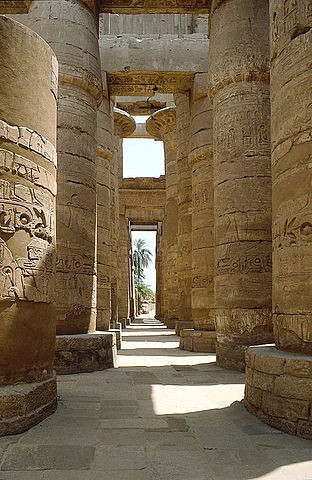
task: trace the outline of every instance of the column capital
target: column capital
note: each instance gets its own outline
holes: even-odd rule
[[[269,84],[270,78],[269,60],[268,1],[264,0],[257,1],[253,0],[213,0],[210,17],[210,42],[208,55],[209,59],[208,86],[209,96],[211,100],[222,90],[230,85],[247,82],[252,83],[256,82]]]
[[[146,131],[156,139],[166,140],[167,134],[172,134],[176,132],[176,107],[167,107],[156,112],[149,117],[146,122]]]
[[[114,134],[122,138],[130,136],[135,130],[136,128],[136,123],[134,119],[131,115],[124,111],[115,107],[114,108],[113,110],[114,114]]]

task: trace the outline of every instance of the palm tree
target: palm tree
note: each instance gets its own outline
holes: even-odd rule
[[[133,242],[133,262],[134,278],[134,282],[137,298],[137,305],[138,311],[140,310],[141,302],[142,297],[144,297],[144,291],[147,286],[145,284],[143,280],[145,279],[144,268],[147,268],[149,264],[152,260],[152,253],[147,247],[145,240],[139,238]]]
[[[152,261],[152,254],[148,248],[144,239],[139,238],[133,242],[134,249],[133,250],[133,261],[134,273],[135,281],[138,282],[142,281],[145,277],[144,272],[144,268],[147,268]]]

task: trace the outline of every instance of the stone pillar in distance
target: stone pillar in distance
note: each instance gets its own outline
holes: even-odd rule
[[[117,275],[117,281],[116,290],[118,306],[118,321],[125,326],[130,316],[130,301],[129,288],[130,280],[129,261],[130,251],[129,224],[124,212],[121,212],[119,208],[118,195],[119,182],[123,179],[118,177],[122,170],[122,139],[131,135],[136,128],[136,121],[126,112],[114,107],[114,129],[115,137],[116,155],[114,179],[116,191],[116,228],[118,232],[115,243],[116,249],[115,262],[116,264],[114,269]],[[114,259],[114,251],[113,256]]]
[[[98,144],[97,149],[97,324],[97,330],[109,330],[111,319],[111,263],[112,259],[111,248],[111,222],[110,213],[111,193],[110,189],[111,173],[111,164],[114,158],[113,119],[111,102],[107,95],[107,89],[105,89],[106,94],[98,110],[97,129]]]
[[[43,2],[35,0],[30,5],[28,25],[47,41],[55,53],[59,62],[58,120],[57,143],[58,162],[57,227],[56,297],[57,311],[57,333],[55,367],[58,373],[63,374],[97,370],[113,366],[115,346],[113,334],[95,335],[96,323],[96,298],[97,294],[96,279],[96,191],[97,109],[102,101],[102,84],[99,55],[98,36],[98,16],[96,1],[64,0],[47,0]]]
[[[213,103],[214,157],[215,265],[215,294],[217,345],[217,363],[227,369],[245,370],[245,351],[249,345],[271,342],[273,338],[271,311],[271,281],[272,271],[271,248],[271,186],[270,127],[269,48],[268,0],[214,0],[211,5],[210,20],[209,68],[208,81],[210,97]]]
[[[192,175],[188,160],[189,146],[190,112],[190,100],[189,95],[185,94],[175,94],[177,131],[177,173],[178,195],[178,243],[177,260],[178,292],[179,296],[178,301],[179,309],[178,320],[176,323],[176,332],[178,336],[183,328],[193,328],[191,291],[192,287]]]
[[[311,163],[312,141],[311,109],[312,101],[312,73],[311,69],[312,49],[312,5],[310,1],[291,2],[270,0],[271,44],[271,110],[273,205],[273,322],[276,347],[252,347],[248,350],[246,358],[247,367],[245,398],[245,404],[249,410],[265,422],[288,433],[312,439],[312,294],[312,176]]]
[[[214,196],[213,173],[213,119],[212,106],[207,95],[207,73],[195,74],[194,84],[191,94],[191,115],[189,161],[192,171],[192,277],[192,316],[194,329],[182,329],[180,336],[180,349],[191,351],[215,353],[216,347],[216,338],[214,312]]]
[[[55,230],[56,160],[56,106],[58,73],[56,57],[44,40],[27,28],[8,18],[0,16],[0,64],[1,74],[0,109],[0,301],[0,436],[21,433],[36,424],[55,411],[57,404],[56,382],[53,369],[55,342]]]
[[[177,147],[176,134],[176,109],[172,107],[167,107],[156,112],[147,120],[146,127],[149,134],[156,139],[160,139],[164,141],[165,163],[166,187],[166,196],[165,215],[162,227],[162,231],[164,246],[163,276],[164,282],[164,294],[166,298],[164,305],[163,320],[168,328],[175,328],[175,324],[178,318],[178,303],[179,297],[178,293],[177,272],[177,247],[178,219],[177,215],[178,207],[177,184],[177,172],[176,151]]]

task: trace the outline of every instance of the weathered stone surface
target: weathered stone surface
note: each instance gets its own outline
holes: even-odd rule
[[[88,333],[95,330],[96,323],[95,240],[96,210],[96,131],[97,107],[102,101],[102,92],[97,31],[97,17],[87,5],[78,1],[68,2],[64,0],[33,1],[29,13],[28,25],[42,36],[49,44],[56,54],[59,61],[60,78],[58,97],[58,161],[57,238],[56,288],[57,304],[57,333],[62,334]]]
[[[311,438],[312,426],[310,412],[312,405],[312,358],[307,356],[279,351],[274,347],[250,347],[246,354],[246,362],[248,366],[246,373],[245,404],[247,408],[265,422],[288,433]],[[302,377],[302,371],[298,366],[300,364],[305,375]]]
[[[120,0],[116,1],[106,0],[100,0],[100,10],[103,12],[135,14],[140,13],[208,13],[208,9],[210,4],[210,0],[197,0],[193,1],[187,0],[166,0],[166,2],[160,1],[156,6],[154,0]]]
[[[228,368],[244,369],[244,345],[270,342],[273,336],[271,318],[271,191],[270,146],[269,60],[268,1],[234,0],[236,1],[212,2],[212,14],[210,18],[209,77],[209,90],[214,110],[214,195],[215,241],[215,296],[217,339],[217,360],[219,364]]]
[[[312,135],[311,116],[309,112],[312,99],[311,84],[311,40],[312,36],[311,23],[311,2],[307,0],[290,4],[273,0],[270,4],[270,11],[272,26],[271,49],[271,97],[272,119],[272,164],[273,186],[273,299],[274,315],[273,320],[277,347],[284,350],[312,354],[312,324],[311,320],[312,304],[311,292],[312,284],[312,264],[311,247],[312,231],[311,214],[312,210],[311,199],[311,170],[310,165],[312,145]]]
[[[56,378],[54,377],[38,383],[25,383],[17,385],[11,385],[0,388],[0,410],[1,414],[0,427],[0,436],[13,435],[24,432],[44,419],[55,411],[57,406],[57,399]]]
[[[215,330],[214,313],[214,196],[213,173],[213,149],[212,106],[207,96],[207,74],[197,74],[195,78],[191,98],[191,114],[189,160],[192,171],[192,288],[191,292],[192,298],[192,318],[195,330]]]
[[[191,169],[189,165],[188,158],[189,131],[190,127],[190,100],[189,95],[175,95],[177,123],[177,170],[178,192],[178,260],[177,264],[179,304],[178,322],[188,322],[186,328],[192,328],[192,314],[191,299],[192,277],[192,179]],[[176,333],[180,332],[181,326],[176,325]]]
[[[2,83],[0,94],[0,245],[0,397],[0,435],[11,434],[27,429],[53,412],[56,407],[56,391],[53,376],[53,361],[55,338],[55,250],[56,140],[56,87],[58,71],[56,58],[47,44],[31,30],[5,17],[0,17],[0,40]],[[41,385],[52,384],[54,389],[49,388],[46,397],[42,396]]]
[[[199,330],[191,329],[182,329],[180,332],[180,338],[179,349],[193,352],[212,353],[216,353],[216,332],[214,331]]]
[[[98,139],[96,172],[97,176],[97,311],[96,326],[97,330],[106,330],[110,329],[111,313],[111,219],[109,210],[110,204],[110,179],[111,163],[114,159],[113,122],[113,118],[111,102],[105,97],[102,103],[98,110],[97,117],[97,141]]]
[[[116,360],[117,356],[116,341],[115,333],[111,332],[100,333],[98,332],[87,335],[68,335],[56,337],[56,346],[54,367],[58,375],[64,375],[102,370],[118,366]]]

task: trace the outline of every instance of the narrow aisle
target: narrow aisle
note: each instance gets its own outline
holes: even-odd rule
[[[243,397],[244,377],[241,373],[228,371],[216,366],[214,355],[197,354],[179,350],[177,336],[157,321],[143,317],[123,332],[123,347],[118,356],[119,368],[92,373],[59,377],[59,406],[56,413],[28,432],[20,435],[0,439],[0,453],[1,457],[0,480],[245,480],[249,479],[306,480],[312,479],[311,442],[284,434],[262,423],[246,411],[240,401]]]

